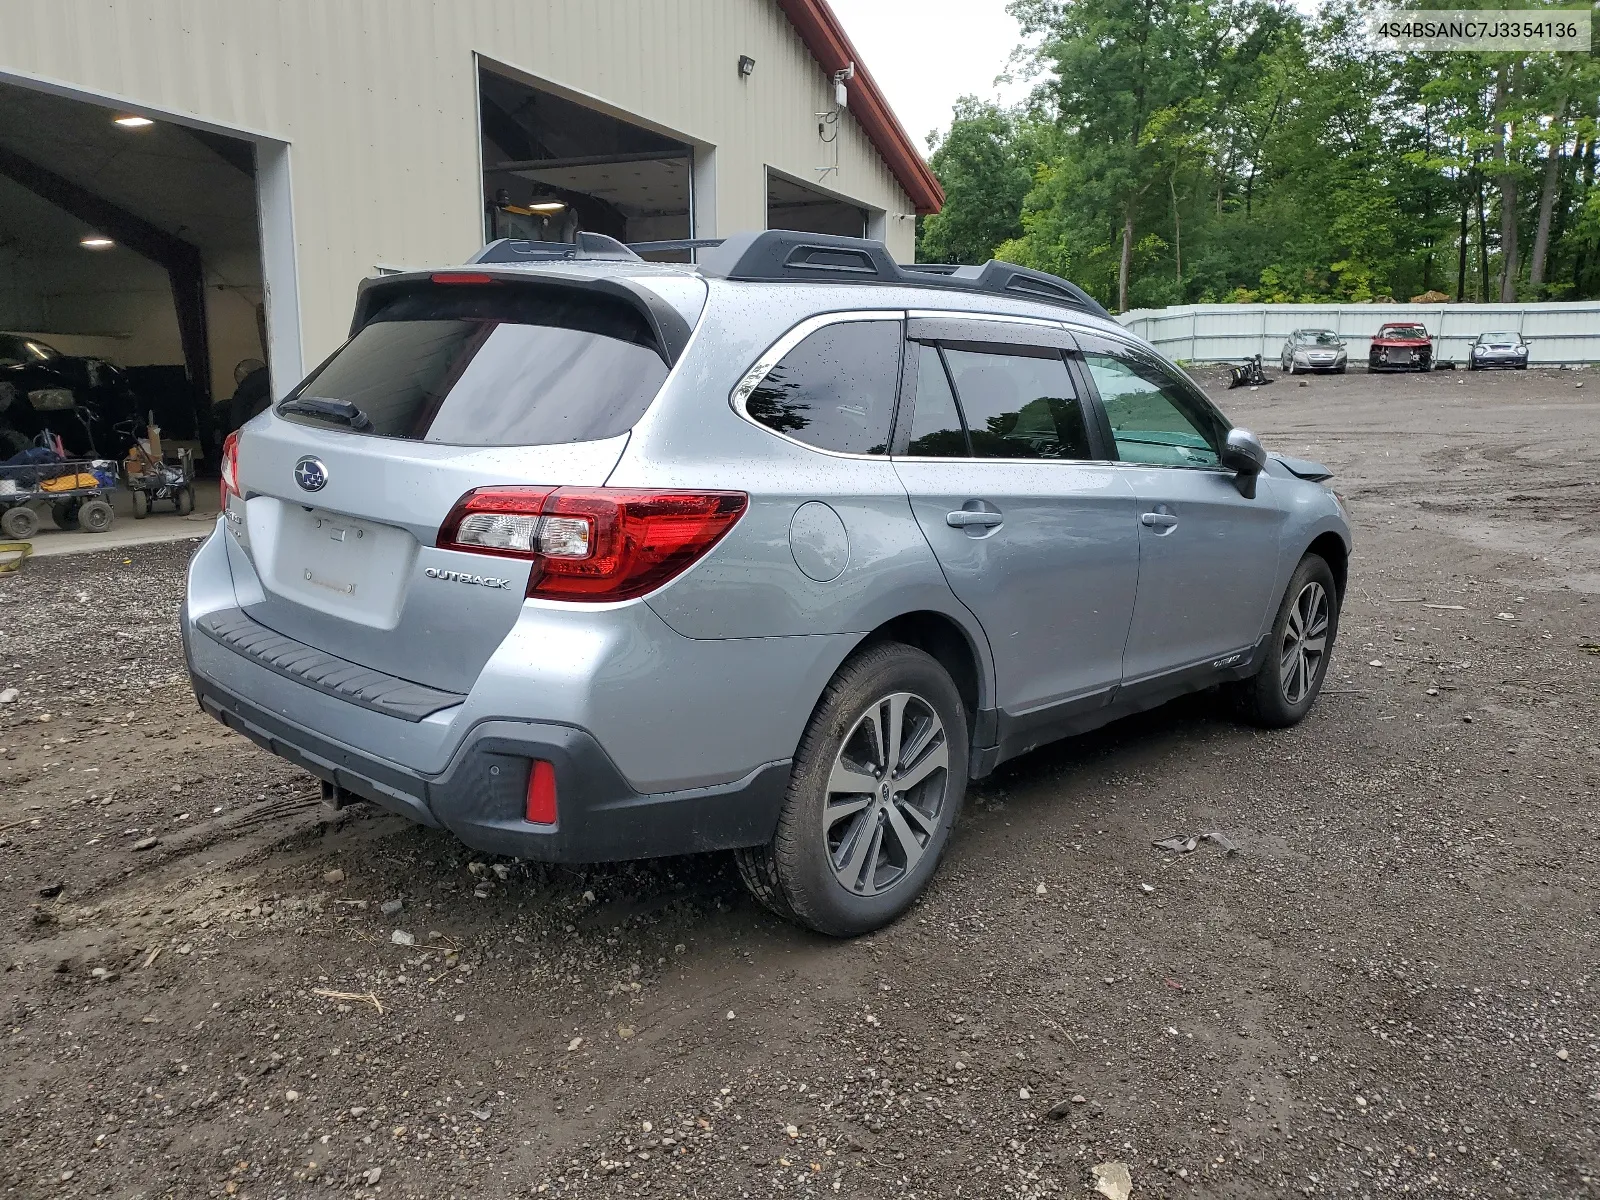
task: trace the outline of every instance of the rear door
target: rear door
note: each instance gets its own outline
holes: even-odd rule
[[[240,432],[237,473],[243,498],[229,498],[229,519],[240,599],[249,616],[276,631],[363,665],[447,690],[466,691],[522,611],[528,564],[436,548],[437,530],[457,500],[473,488],[498,485],[601,485],[615,466],[631,428],[667,377],[668,366],[647,321],[625,301],[548,284],[429,284],[398,294],[284,402]]]
[[[1120,679],[1122,652],[1134,603],[1139,529],[1132,490],[1124,475],[1105,460],[1065,360],[1073,339],[1059,327],[938,318],[912,318],[906,369],[909,401],[897,426],[895,463],[919,523],[956,595],[977,616],[987,635],[995,661],[999,706],[1013,721],[1046,720],[1065,709],[1103,705]]]
[[[1272,604],[1284,514],[1275,502],[1269,475],[1260,475],[1254,500],[1239,494],[1233,473],[1218,464],[1229,424],[1194,386],[1146,352],[1127,344],[1086,334],[1081,337],[1084,361],[1116,449],[1120,472],[1138,498],[1139,569],[1136,601],[1124,659],[1124,685],[1130,687],[1172,671],[1219,662],[1254,649]]]

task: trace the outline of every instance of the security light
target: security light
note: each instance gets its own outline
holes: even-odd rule
[[[752,75],[755,68],[755,61],[752,56],[741,54],[738,59],[738,72],[741,78],[747,78]]]
[[[113,247],[115,243],[111,238],[100,234],[87,234],[80,239],[80,246],[93,250],[101,250]]]
[[[120,115],[114,118],[114,124],[127,129],[138,129],[150,126],[154,123],[150,118],[134,115]]]
[[[833,77],[836,107],[842,109],[848,108],[848,90],[845,86],[847,82],[854,79],[856,72],[855,62],[850,62],[842,69],[834,73]]]

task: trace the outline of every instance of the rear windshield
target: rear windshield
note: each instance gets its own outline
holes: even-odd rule
[[[603,439],[625,432],[639,420],[669,372],[643,315],[624,302],[567,289],[496,285],[437,285],[396,297],[277,408],[288,419],[400,439],[468,446],[544,445]]]

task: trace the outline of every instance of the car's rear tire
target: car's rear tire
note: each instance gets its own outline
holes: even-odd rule
[[[860,651],[841,667],[817,704],[796,753],[787,796],[771,844],[736,852],[740,874],[752,894],[772,912],[826,935],[845,937],[871,932],[895,920],[912,904],[936,869],[964,799],[968,764],[968,728],[965,707],[949,674],[928,653],[900,643],[882,643]],[[910,778],[911,787],[897,792],[896,781]]]
[[[1239,684],[1242,715],[1251,723],[1266,728],[1285,728],[1299,723],[1311,709],[1324,682],[1337,634],[1341,598],[1332,570],[1321,556],[1309,553],[1300,561],[1281,602],[1273,625],[1265,662],[1257,674]]]

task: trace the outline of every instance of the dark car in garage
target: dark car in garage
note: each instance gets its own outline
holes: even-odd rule
[[[98,358],[68,355],[30,335],[0,332],[0,457],[6,457],[26,447],[45,431],[60,437],[69,455],[108,451],[113,425],[136,411],[138,404],[125,374],[117,367]]]

